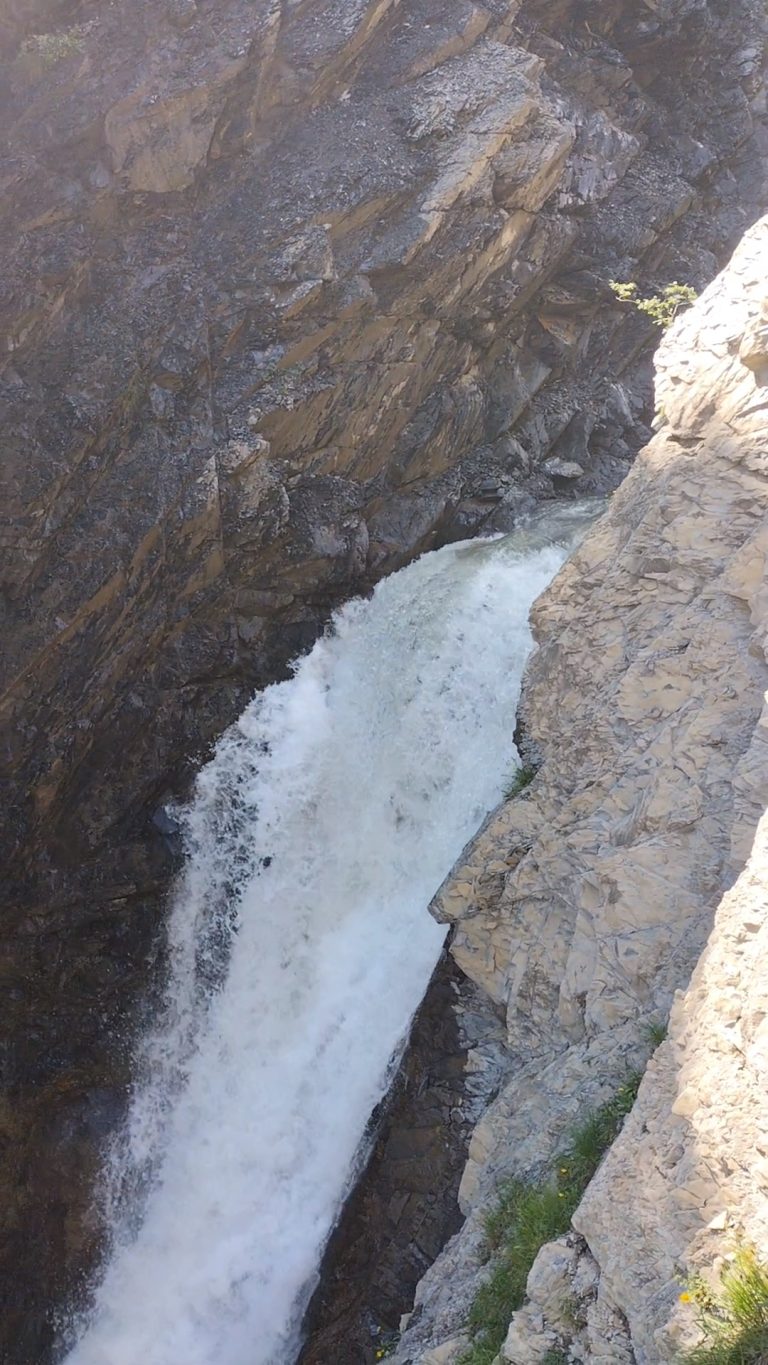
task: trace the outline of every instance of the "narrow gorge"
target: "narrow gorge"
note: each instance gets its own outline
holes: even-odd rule
[[[764,619],[768,230],[765,209],[765,5],[752,0],[302,0],[0,0],[3,292],[3,828],[0,1357],[12,1365],[289,1365],[343,1365],[456,1365],[473,1348],[471,1306],[492,1269],[485,1223],[507,1181],[543,1181],[576,1123],[643,1071],[638,1097],[561,1238],[544,1241],[498,1354],[508,1364],[672,1365],[698,1331],[685,1284],[717,1278],[739,1236],[768,1257],[763,1001]],[[699,300],[676,320],[659,350],[653,311],[670,283]],[[390,1100],[382,1098],[444,940],[447,946]],[[370,1164],[317,1272],[341,1199],[371,1152]],[[608,497],[607,508],[548,588],[549,578]],[[531,606],[535,642],[515,718]],[[503,801],[519,761],[527,786]]]

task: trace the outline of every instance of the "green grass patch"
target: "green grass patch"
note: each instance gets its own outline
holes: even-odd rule
[[[536,774],[536,769],[529,765],[522,765],[516,769],[504,788],[504,796],[506,800],[511,800],[520,794],[533,780]]]
[[[654,1051],[665,1041],[668,1031],[667,1025],[659,1021],[651,1021],[647,1028],[647,1036],[650,1044]]]
[[[461,1357],[458,1365],[491,1365],[503,1344],[512,1315],[525,1302],[527,1277],[541,1246],[568,1231],[574,1212],[588,1184],[634,1102],[642,1075],[636,1074],[627,1079],[611,1100],[599,1108],[573,1131],[567,1148],[557,1157],[551,1178],[535,1184],[512,1180],[502,1185],[496,1205],[486,1216],[485,1227],[488,1250],[494,1262],[489,1278],[479,1287],[467,1320],[472,1342]]]
[[[768,1268],[759,1262],[753,1249],[743,1246],[737,1253],[731,1266],[723,1272],[719,1294],[713,1295],[701,1280],[692,1285],[690,1293],[681,1297],[695,1301],[699,1311],[698,1319],[704,1340],[681,1358],[688,1365],[765,1365],[768,1360]]]

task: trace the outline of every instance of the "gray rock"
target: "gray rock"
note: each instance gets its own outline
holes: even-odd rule
[[[574,461],[563,460],[557,457],[553,457],[544,462],[544,470],[550,477],[570,480],[579,478],[584,475],[584,470],[582,466]]]

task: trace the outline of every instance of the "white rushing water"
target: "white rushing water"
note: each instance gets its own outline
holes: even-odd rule
[[[170,982],[165,1015],[145,1043],[127,1133],[112,1155],[108,1183],[114,1244],[93,1308],[67,1365],[288,1365],[295,1357],[297,1320],[347,1186],[364,1130],[438,958],[445,931],[427,914],[429,900],[502,790],[517,762],[512,741],[521,672],[529,649],[528,608],[565,558],[564,545],[594,512],[571,504],[520,535],[441,549],[380,583],[370,600],[354,600],[335,615],[332,629],[298,665],[292,678],[257,695],[203,769],[185,819],[187,858],[170,917]]]

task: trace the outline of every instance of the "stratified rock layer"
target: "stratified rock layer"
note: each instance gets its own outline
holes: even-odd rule
[[[649,1051],[648,1025],[671,1019],[670,1036],[652,1058],[632,1114],[574,1217],[576,1233],[542,1250],[529,1279],[530,1301],[513,1319],[501,1361],[532,1365],[566,1345],[573,1361],[667,1365],[692,1323],[677,1300],[687,1274],[711,1273],[739,1232],[768,1257],[768,1100],[766,1096],[766,830],[761,818],[768,802],[766,559],[768,555],[768,218],[749,231],[728,268],[674,328],[658,354],[658,434],[637,461],[606,513],[533,609],[538,642],[523,693],[522,718],[528,754],[542,764],[531,787],[493,816],[437,899],[437,914],[456,923],[456,959],[507,1011],[511,1078],[474,1133],[461,1189],[468,1222],[424,1280],[396,1360],[432,1365],[459,1355],[468,1304],[482,1276],[482,1216],[503,1176],[540,1174],[575,1121],[608,1097]]]
[[[68,1293],[97,1236],[88,1208],[95,1154],[122,1109],[134,1002],[144,991],[171,860],[149,818],[258,684],[273,680],[315,636],[334,604],[424,548],[480,529],[506,529],[536,498],[613,486],[648,433],[646,350],[653,326],[611,294],[612,276],[651,288],[674,277],[701,286],[761,200],[754,145],[763,111],[763,0],[620,0],[597,7],[571,0],[87,0],[0,0],[3,133],[3,400],[5,869],[9,903],[2,920],[4,1087],[0,1110],[4,1354],[13,1364],[44,1361],[52,1333],[42,1309]]]
[[[536,497],[615,484],[647,430],[636,419],[647,392],[636,361],[653,327],[611,294],[610,277],[705,282],[761,192],[754,175],[754,114],[762,108],[762,7],[754,0],[724,6],[679,0],[655,15],[642,4],[609,5],[597,25],[574,4],[354,0],[281,5],[269,0],[107,6],[63,0],[40,37],[44,8],[5,4],[8,62],[4,399],[7,542],[6,716],[10,725],[11,830],[21,877],[46,853],[59,869],[81,864],[115,843],[130,873],[138,856],[124,847],[138,817],[258,683],[271,679],[314,635],[334,602],[434,541],[507,526]]]

